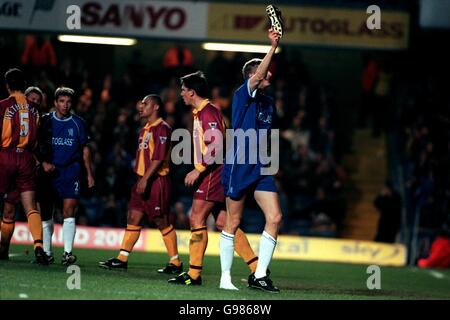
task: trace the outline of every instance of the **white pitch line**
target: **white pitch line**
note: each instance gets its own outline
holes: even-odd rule
[[[25,256],[25,254],[21,253],[11,253],[10,252],[9,257],[12,257]]]
[[[20,293],[19,296],[19,298],[26,299],[28,299],[28,295],[25,293]]]
[[[431,270],[430,269],[429,274],[432,276],[438,279],[443,279],[445,277],[444,274],[441,273],[437,271]]]

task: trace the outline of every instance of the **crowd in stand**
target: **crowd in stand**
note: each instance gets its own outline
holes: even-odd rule
[[[401,136],[406,152],[402,163],[405,180],[405,195],[407,214],[411,217],[418,215],[418,227],[423,230],[428,230],[435,235],[435,230],[450,237],[450,102],[443,86],[444,82],[438,74],[427,73],[420,78],[405,79],[406,95],[408,100],[403,100],[404,105],[400,110],[401,128]]]
[[[393,101],[395,107],[391,123],[390,129],[396,138],[396,150],[400,156],[401,184],[398,191],[404,195],[405,217],[405,226],[409,232],[409,237],[404,234],[404,240],[411,243],[410,249],[417,254],[411,258],[416,259],[428,256],[435,240],[447,243],[450,238],[450,101],[448,93],[447,81],[448,60],[436,57],[435,61],[421,55],[420,60],[427,63],[419,63],[419,58],[413,55],[406,55],[397,67],[395,93]],[[433,263],[440,260],[435,266],[450,266],[450,253],[447,249],[438,253],[434,250]]]
[[[165,119],[174,128],[192,128],[191,112],[180,100],[179,76],[196,71],[195,58],[180,45],[168,51],[162,62],[153,61],[161,66],[158,74],[147,74],[146,66],[138,63],[139,59],[131,60],[120,78],[114,79],[112,73],[102,74],[85,67],[82,61],[67,57],[55,64],[56,56],[52,53],[50,60],[42,59],[34,62],[25,55],[16,64],[27,72],[31,84],[39,86],[46,96],[42,106],[43,113],[52,109],[54,89],[62,85],[74,88],[77,98],[72,110],[86,120],[92,139],[90,145],[92,151],[96,178],[96,188],[91,191],[84,190],[80,203],[79,224],[125,227],[127,203],[133,180],[133,169],[139,124],[136,105],[143,96],[152,93],[160,94],[164,102]],[[331,236],[335,235],[345,213],[345,203],[340,192],[345,173],[336,161],[335,134],[332,121],[333,103],[331,94],[318,84],[311,80],[304,65],[298,65],[279,54],[270,69],[273,73],[271,93],[276,101],[277,125],[280,129],[280,169],[277,180],[284,217],[282,232],[307,235],[312,234]],[[233,92],[243,82],[241,72],[242,65],[250,56],[236,54],[231,57],[218,52],[208,60],[208,67],[204,71],[208,79],[211,92],[210,98],[215,105],[221,108],[228,124],[231,117],[231,100]],[[174,181],[171,204],[174,224],[179,228],[188,228],[188,218],[193,190],[187,189],[182,182],[186,173],[190,171],[190,165],[173,165],[171,170]],[[250,202],[243,222],[248,231],[261,231],[264,223],[263,215]],[[53,52],[46,44],[46,52]],[[184,55],[174,54],[177,50]],[[291,67],[286,67],[290,61]]]

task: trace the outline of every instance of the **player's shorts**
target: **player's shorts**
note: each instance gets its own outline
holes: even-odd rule
[[[277,192],[277,190],[273,176],[269,175],[259,175],[259,167],[244,165],[235,165],[233,169],[231,165],[227,165],[223,172],[222,181],[225,196],[235,200],[239,200],[249,191],[260,191]]]
[[[223,165],[219,165],[208,173],[209,172],[204,172],[201,176],[201,180],[197,188],[194,193],[193,198],[194,199],[218,202],[224,202],[225,200],[224,191],[223,187],[221,183],[221,179],[223,167]]]
[[[131,195],[128,205],[129,210],[137,210],[146,213],[150,222],[155,217],[169,215],[170,210],[169,201],[170,203],[171,182],[170,177],[166,175],[167,176],[158,176],[148,181],[146,194],[138,194],[136,190],[140,177],[138,179],[132,188]]]
[[[38,179],[39,186],[38,195],[38,202],[47,201],[53,201],[55,197],[54,191],[61,199],[79,199],[80,195],[80,188],[81,166],[79,162],[76,162],[64,167],[55,166],[55,170],[49,173],[44,172],[41,168],[39,172]]]
[[[11,149],[4,149],[0,150],[0,193],[5,194],[16,194],[16,199],[20,197],[20,193],[28,191],[35,191],[37,182],[36,175],[36,161],[31,151],[13,148]]]

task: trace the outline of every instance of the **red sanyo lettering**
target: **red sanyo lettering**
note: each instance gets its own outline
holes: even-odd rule
[[[97,25],[101,26],[110,25],[119,27],[125,25],[129,25],[139,29],[146,25],[150,29],[154,29],[160,27],[166,28],[170,30],[176,30],[181,28],[186,24],[187,15],[184,9],[179,7],[166,7],[168,6],[157,7],[149,5],[145,6],[141,5],[129,5],[111,4],[105,8],[100,2],[87,2],[82,8],[82,25],[93,26]],[[143,23],[148,20],[148,24]]]

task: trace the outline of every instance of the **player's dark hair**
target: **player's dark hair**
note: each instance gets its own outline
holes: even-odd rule
[[[249,78],[250,73],[253,73],[257,67],[261,64],[262,60],[262,59],[257,58],[253,58],[245,63],[242,69],[243,78],[246,80]]]
[[[25,90],[26,84],[25,77],[24,73],[20,70],[16,68],[12,68],[14,69],[9,69],[5,74],[5,81],[11,91],[19,91],[23,92]]]
[[[54,100],[57,101],[60,96],[67,96],[71,98],[72,100],[74,97],[75,92],[73,89],[66,87],[60,87],[56,89],[54,96]]]
[[[180,78],[181,85],[184,85],[186,88],[194,90],[198,96],[203,97],[208,97],[208,86],[207,81],[205,76],[202,71],[197,71],[197,72],[186,75]]]
[[[33,86],[31,86],[27,88],[24,93],[26,97],[27,95],[27,98],[29,94],[34,93],[40,95],[42,101],[43,97],[43,93],[39,87]]]
[[[155,104],[159,105],[158,114],[160,117],[164,118],[166,115],[164,109],[164,104],[161,97],[158,95],[154,94],[150,94],[146,96],[145,96],[143,100],[144,101],[147,99],[149,99]]]
[[[144,98],[143,100],[149,99],[154,103],[160,106],[160,108],[164,107],[162,100],[162,98],[158,95],[154,94],[150,94],[145,97]]]

